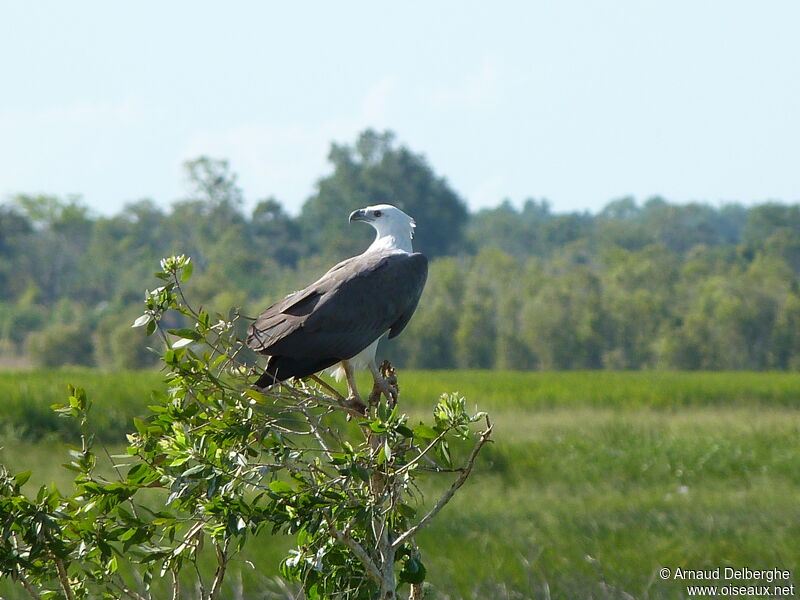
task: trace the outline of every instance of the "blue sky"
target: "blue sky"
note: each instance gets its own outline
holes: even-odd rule
[[[800,3],[792,0],[755,2],[617,0],[604,2],[568,1],[554,2],[157,2],[21,2],[0,4],[0,194],[29,193],[79,194],[99,214],[114,214],[127,202],[148,196],[165,206],[185,193],[180,163],[201,154],[229,159],[250,202],[274,194],[293,213],[313,191],[316,179],[330,171],[325,156],[331,141],[351,142],[364,127],[392,128],[402,143],[421,153],[475,209],[509,198],[517,204],[527,197],[548,198],[556,211],[599,209],[611,198],[660,194],[674,201],[800,201]]]

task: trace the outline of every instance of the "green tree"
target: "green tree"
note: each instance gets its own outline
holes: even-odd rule
[[[786,294],[775,317],[775,325],[771,333],[771,338],[769,342],[769,355],[768,364],[769,368],[800,370],[800,296],[797,292],[793,291]]]
[[[665,336],[662,348],[662,362],[674,368],[721,370],[719,369],[763,369],[770,365],[770,346],[775,338],[774,330],[779,315],[789,293],[789,268],[781,261],[763,258],[753,262],[744,272],[733,269],[728,274],[717,274],[697,284],[693,299],[680,318],[680,325]]]
[[[656,341],[663,326],[671,319],[675,293],[674,288],[678,274],[678,257],[662,246],[653,244],[635,253],[615,247],[605,253],[602,280],[602,299],[604,319],[604,343],[606,347],[603,356],[603,362],[606,367],[613,368],[633,369],[654,366]]]
[[[521,330],[530,352],[536,358],[539,368],[546,370],[559,369],[598,368],[602,366],[603,342],[603,322],[601,288],[598,278],[585,266],[575,266],[562,271],[548,273],[534,297],[528,299],[523,308],[521,320]]]
[[[449,186],[446,180],[436,175],[423,157],[402,146],[395,147],[394,134],[388,131],[381,133],[369,129],[361,133],[353,146],[332,144],[328,158],[333,167],[333,173],[318,182],[316,193],[307,200],[303,207],[299,221],[304,237],[313,251],[321,252],[332,258],[341,258],[359,253],[369,244],[370,232],[363,228],[356,229],[349,226],[346,216],[353,210],[369,205],[387,203],[397,206],[415,218],[418,224],[414,241],[415,248],[430,258],[445,254],[455,254],[460,250],[463,231],[468,215],[465,203]]]
[[[768,202],[750,208],[746,214],[746,221],[743,227],[742,236],[742,241],[753,248],[760,248],[766,240],[778,230],[784,228],[788,228],[795,232],[800,231],[800,205],[796,204],[791,205],[775,202]]]
[[[468,224],[468,241],[472,250],[477,251],[486,247],[495,247],[519,259],[534,255],[543,256],[547,251],[547,240],[544,233],[546,224],[554,218],[546,200],[539,202],[533,199],[528,199],[524,202],[522,210],[517,210],[509,200],[504,200],[498,207],[483,209],[470,217]]]
[[[388,344],[395,344],[399,349],[389,356],[393,361],[400,360],[407,368],[432,369],[454,368],[456,362],[456,356],[454,332],[457,332],[459,315],[462,311],[462,305],[464,289],[464,275],[458,261],[453,258],[439,258],[431,262],[429,270],[428,280],[417,310],[403,335]]]
[[[190,253],[199,267],[205,267],[209,261],[209,256],[215,244],[225,236],[237,236],[242,242],[247,240],[244,215],[242,213],[243,195],[237,183],[237,176],[231,169],[228,161],[202,156],[196,159],[185,162],[184,169],[190,194],[188,198],[174,204],[172,212],[167,221],[167,239],[172,240],[170,251]]]
[[[110,307],[104,317],[100,319],[93,335],[93,341],[94,363],[99,367],[105,369],[139,369],[156,367],[159,357],[154,353],[148,350],[148,346],[155,346],[158,350],[162,349],[156,340],[146,338],[143,331],[139,329],[132,331],[130,325],[137,315],[137,311],[126,310],[121,311],[114,307]]]
[[[659,196],[648,200],[644,205],[641,217],[647,231],[651,232],[655,241],[662,243],[671,250],[678,253],[684,253],[696,245],[717,246],[724,244],[734,244],[738,242],[744,214],[736,210],[735,205],[722,212],[706,204],[692,203],[683,205],[671,204]]]
[[[299,225],[284,210],[281,204],[273,196],[259,202],[254,209],[249,224],[249,236],[253,243],[252,253],[260,257],[270,257],[280,265],[293,267],[297,264],[302,248]]]
[[[91,366],[93,362],[92,332],[83,323],[67,324],[55,323],[40,331],[32,333],[27,337],[27,353],[36,366],[43,367],[57,367],[67,365],[82,365]]]
[[[20,261],[25,248],[30,246],[29,238],[33,236],[34,231],[31,221],[15,207],[10,205],[1,205],[0,210],[0,300],[12,300],[23,293],[31,280],[32,275],[22,270]]]
[[[76,275],[86,249],[93,225],[88,209],[76,196],[64,200],[48,195],[31,196],[22,194],[14,197],[12,203],[29,221],[36,232],[35,236],[26,236],[15,258],[15,272],[25,275],[33,280],[39,291],[42,303],[52,303],[63,297],[79,299],[83,293],[81,280]]]

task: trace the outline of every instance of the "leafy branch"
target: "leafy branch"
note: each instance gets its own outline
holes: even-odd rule
[[[434,408],[432,423],[412,426],[398,404],[373,393],[366,415],[352,414],[333,387],[314,377],[263,393],[251,387],[258,374],[236,332],[240,314],[214,315],[189,303],[183,285],[191,276],[192,262],[181,255],[162,260],[158,277],[164,284],[146,294],[145,311],[133,324],[161,337],[167,392],[154,392],[150,417],[135,421],[125,454],[112,457],[117,478],[111,481],[98,474],[90,426],[90,403],[82,389],[71,388],[68,403],[55,408],[61,415],[81,421],[81,446],[70,450],[72,461],[63,466],[77,473],[71,495],[63,495],[53,487],[41,487],[33,500],[20,491],[30,473],[12,475],[0,469],[0,520],[5,534],[0,542],[0,575],[19,581],[32,598],[126,597],[141,600],[168,593],[177,599],[190,574],[203,600],[219,599],[231,561],[252,537],[270,532],[294,535],[297,543],[280,565],[281,576],[302,588],[307,599],[420,598],[426,570],[414,536],[440,512],[469,477],[482,448],[491,441],[492,425],[485,413],[469,414],[459,394],[443,394]],[[423,517],[418,518],[419,478],[427,473],[458,474]],[[473,443],[462,463],[452,459],[450,443],[459,440]],[[472,427],[481,420],[485,428],[476,434]],[[391,365],[383,364],[384,373],[394,375]]]

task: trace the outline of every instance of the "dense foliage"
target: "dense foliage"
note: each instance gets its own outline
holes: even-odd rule
[[[463,201],[420,155],[396,144],[391,133],[364,132],[352,146],[333,145],[329,157],[334,170],[320,182],[298,216],[290,216],[275,198],[260,200],[249,211],[228,162],[203,157],[186,164],[190,195],[165,211],[150,200],[135,201],[114,217],[96,217],[77,199],[19,195],[0,206],[0,354],[14,357],[26,352],[37,365],[92,364],[112,368],[145,366],[156,359],[144,349],[144,340],[127,334],[154,262],[161,256],[183,252],[193,257],[197,268],[191,291],[208,308],[222,310],[239,305],[245,315],[255,315],[268,304],[316,278],[335,261],[364,249],[373,231],[346,221],[351,209],[386,201],[403,207],[418,220],[416,247],[432,258],[428,287],[407,332],[381,351],[399,365],[427,368],[797,369],[800,365],[800,205],[767,203],[755,206],[691,204],[677,205],[656,197],[640,203],[628,198],[613,201],[598,213],[552,213],[546,201],[528,200],[519,209],[508,202],[470,215]]]

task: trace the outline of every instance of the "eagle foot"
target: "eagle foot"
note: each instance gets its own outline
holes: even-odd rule
[[[362,399],[357,395],[352,395],[347,398],[340,401],[340,404],[344,407],[352,411],[354,411],[363,416],[367,415],[367,407],[364,403]]]
[[[380,395],[384,394],[390,406],[396,405],[399,393],[399,388],[394,368],[388,360],[384,360],[379,368],[379,374],[375,374],[373,388],[369,398],[370,405],[377,405],[380,400]]]

